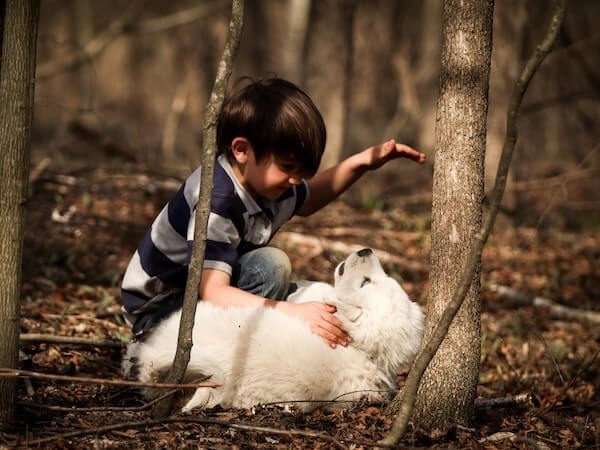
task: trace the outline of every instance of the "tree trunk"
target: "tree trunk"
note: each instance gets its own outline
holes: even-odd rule
[[[232,8],[227,41],[217,71],[215,82],[205,112],[202,133],[202,149],[201,180],[199,188],[199,197],[195,213],[194,241],[191,259],[188,268],[188,273],[179,329],[177,347],[173,362],[166,379],[166,383],[180,383],[183,379],[189,361],[193,343],[192,338],[196,307],[198,299],[198,287],[200,286],[205,253],[207,227],[210,210],[211,193],[213,186],[213,175],[216,145],[216,131],[219,112],[222,108],[228,83],[240,42],[244,20],[244,10],[245,0],[232,0]],[[163,418],[172,412],[174,402],[172,396],[158,403],[153,410],[153,418]]]
[[[288,19],[287,34],[282,50],[281,56],[283,77],[297,84],[301,82],[302,72],[302,58],[307,32],[310,9],[311,9],[311,0],[288,0]]]
[[[347,127],[352,53],[352,33],[354,12],[356,7],[357,0],[321,0],[312,2],[309,21],[304,72],[304,85],[323,115],[328,131],[327,147],[321,163],[322,168],[330,167],[340,161],[345,145]]]
[[[94,37],[93,14],[93,5],[90,0],[73,0],[72,18],[75,37],[78,51],[83,49],[88,42]],[[94,73],[91,61],[87,61],[78,67],[77,74],[79,89],[79,108],[81,113],[89,113],[92,108],[93,102],[93,81]]]
[[[444,4],[442,36],[442,64],[438,105],[433,191],[431,273],[431,287],[428,299],[424,342],[428,341],[434,328],[455,291],[470,247],[481,227],[486,135],[486,121],[491,48],[493,0],[446,0]],[[424,375],[419,389],[413,417],[416,425],[428,430],[446,429],[453,423],[468,424],[471,418],[479,375],[480,337],[479,269],[477,269],[463,305],[458,312],[447,335]]]
[[[0,367],[16,368],[18,360],[19,326],[19,306],[21,283],[21,269],[24,217],[24,206],[27,198],[31,127],[33,108],[36,44],[39,9],[39,0],[6,0],[6,6],[2,45],[2,62],[0,70],[0,287]],[[7,424],[12,420],[14,412],[15,379],[2,378],[0,382],[0,423]]]

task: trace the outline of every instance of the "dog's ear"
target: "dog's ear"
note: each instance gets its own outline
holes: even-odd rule
[[[345,303],[337,300],[329,303],[337,308],[337,312],[347,318],[352,322],[354,322],[359,319],[363,312],[362,308],[356,305]]]

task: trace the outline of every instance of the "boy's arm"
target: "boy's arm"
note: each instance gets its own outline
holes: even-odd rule
[[[230,285],[230,275],[222,271],[211,269],[204,269],[202,273],[202,279],[199,291],[199,298],[224,308],[231,307],[248,307],[255,306],[273,308],[308,323],[312,332],[318,335],[334,349],[337,344],[346,346],[350,340],[349,336],[342,328],[341,322],[333,314],[337,309],[333,306],[318,302],[311,302],[300,304],[294,304],[283,301],[274,300],[255,295]]]
[[[361,152],[355,154],[344,160],[337,165],[315,175],[308,183],[310,195],[296,214],[303,216],[309,215],[319,210],[331,202],[346,190],[367,171],[377,169],[392,159],[401,158],[408,158],[420,163],[425,161],[424,154],[408,146],[396,143],[393,139],[383,144],[369,148]]]

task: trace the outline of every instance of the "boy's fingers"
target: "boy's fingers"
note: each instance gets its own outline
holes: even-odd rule
[[[313,333],[314,333],[320,337],[329,345],[333,348],[335,348],[336,344],[338,343],[338,339],[331,333],[330,333],[322,328],[318,327],[316,327],[312,329]]]
[[[345,345],[350,342],[350,338],[348,334],[344,330],[339,327],[327,322],[323,322],[322,324],[319,324],[319,327],[330,335],[338,343]]]

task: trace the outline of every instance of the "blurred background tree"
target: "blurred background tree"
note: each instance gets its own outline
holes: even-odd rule
[[[33,150],[34,163],[49,155],[52,166],[77,170],[109,163],[106,154],[148,170],[169,173],[181,178],[198,164],[201,123],[219,55],[225,39],[228,16],[228,2],[220,0],[139,1],[109,0],[101,4],[84,0],[42,0]],[[322,109],[328,124],[331,159],[324,160],[324,166],[345,155],[392,137],[423,150],[433,162],[435,110],[439,81],[441,0],[349,0],[345,2],[314,2],[310,0],[248,0],[246,25],[231,85],[241,77],[285,76],[299,83]],[[594,27],[600,4],[593,0],[573,2],[555,51],[549,55],[529,89],[522,108],[521,133],[503,206],[517,225],[596,226],[600,223],[598,161],[600,134],[600,65],[597,58],[600,37]],[[552,11],[547,1],[498,0],[495,10],[486,160],[488,175],[493,173],[502,140],[508,90]],[[370,207],[430,208],[431,171],[415,171],[409,164],[393,164],[353,188],[345,199]],[[60,63],[79,54],[77,62],[61,69]],[[329,105],[335,102],[342,113],[331,116]],[[50,74],[48,65],[60,68]],[[97,151],[99,141],[104,153]]]

